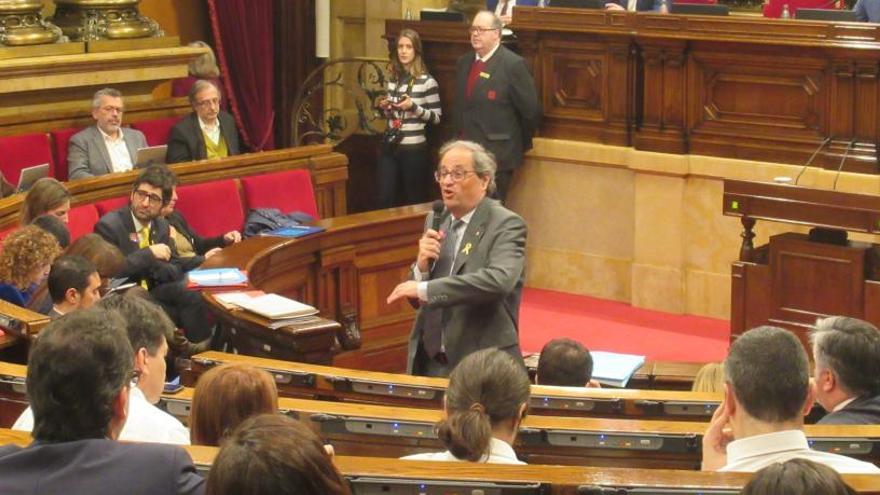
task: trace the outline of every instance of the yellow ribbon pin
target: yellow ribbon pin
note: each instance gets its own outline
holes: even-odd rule
[[[489,73],[484,72],[480,72],[480,77],[488,79],[491,77]]]
[[[472,247],[472,243],[468,242],[462,250],[462,253],[466,254],[464,255],[469,255],[469,253]]]

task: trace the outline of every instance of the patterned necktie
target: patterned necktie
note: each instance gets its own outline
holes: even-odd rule
[[[140,249],[146,248],[150,246],[150,228],[149,224],[142,227],[139,231],[138,244]],[[148,290],[148,284],[146,279],[141,279],[140,284],[143,288]]]
[[[432,280],[448,276],[451,274],[456,253],[457,240],[464,222],[457,219],[448,230],[441,246],[440,254],[432,270],[431,275]],[[442,351],[443,319],[443,308],[423,308],[426,313],[422,337],[423,346],[428,356],[432,358]]]

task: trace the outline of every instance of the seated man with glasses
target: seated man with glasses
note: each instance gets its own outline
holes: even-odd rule
[[[117,313],[124,321],[131,346],[134,351],[134,364],[129,395],[128,418],[119,435],[119,440],[135,442],[152,442],[183,445],[189,445],[189,431],[179,420],[154,405],[161,399],[164,385],[168,347],[166,336],[174,331],[174,326],[161,308],[143,298],[115,294],[98,302],[95,307]],[[13,430],[33,431],[33,412],[29,407],[14,424]]]
[[[186,338],[195,345],[187,347],[189,352],[196,352],[207,349],[212,333],[212,325],[207,321],[204,302],[199,292],[186,290],[185,272],[194,267],[192,260],[179,257],[172,239],[168,222],[160,216],[161,210],[171,199],[176,180],[175,176],[164,166],[151,166],[144,170],[134,182],[129,205],[105,214],[95,226],[95,232],[119,249],[125,257],[125,264],[116,277],[125,278],[138,283],[163,307],[176,325],[183,328]]]
[[[212,82],[205,80],[197,80],[189,92],[189,100],[194,112],[179,122],[171,129],[166,156],[166,163],[174,163],[219,158],[241,154],[238,132],[233,117],[221,109],[221,92]]]
[[[526,226],[522,218],[487,196],[495,189],[495,160],[480,144],[467,141],[452,141],[440,148],[440,165],[435,173],[444,207],[438,219],[434,214],[428,214],[425,232],[419,242],[419,249],[411,280],[399,284],[387,298],[388,305],[404,298],[421,307],[410,336],[407,367],[409,372],[416,375],[445,376],[466,356],[481,349],[496,347],[523,363],[518,340],[518,316],[524,277]]]

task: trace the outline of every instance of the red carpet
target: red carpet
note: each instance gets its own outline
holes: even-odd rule
[[[546,342],[556,337],[567,337],[582,342],[588,349],[646,355],[648,360],[699,362],[722,361],[726,355],[729,339],[729,323],[725,320],[703,317],[671,314],[657,311],[636,308],[624,303],[546,290],[526,288],[524,292],[520,316],[520,331],[521,347],[524,352],[539,352]]]

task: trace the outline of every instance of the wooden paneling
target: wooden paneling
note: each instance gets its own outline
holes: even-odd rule
[[[516,45],[532,66],[545,114],[539,133],[546,137],[635,146],[639,150],[698,154],[802,164],[826,139],[830,139],[813,164],[836,170],[846,153],[845,171],[877,173],[877,143],[880,138],[880,33],[874,25],[809,21],[788,22],[744,16],[710,17],[525,7],[517,8],[512,26],[517,35]],[[422,33],[428,66],[447,66],[470,47],[465,44],[448,44],[461,27],[398,21],[386,23],[386,33],[395,32],[406,24]],[[436,73],[441,89],[454,84],[454,74]]]

